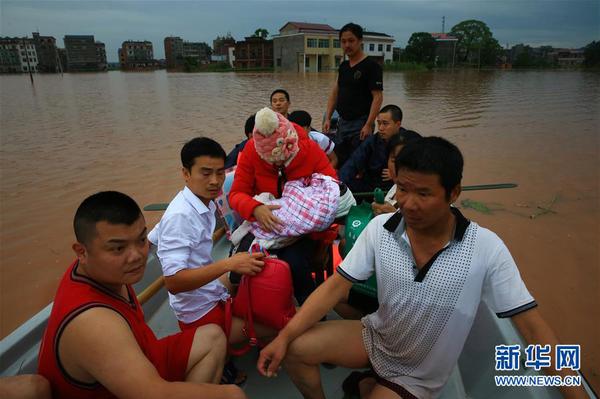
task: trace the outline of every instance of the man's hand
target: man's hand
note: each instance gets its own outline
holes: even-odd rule
[[[362,128],[360,132],[360,139],[361,141],[366,139],[367,137],[373,133],[373,128],[372,124],[368,123],[362,127]]]
[[[323,134],[324,133],[329,133],[330,127],[330,119],[326,119],[323,124],[322,127]]]
[[[230,266],[229,270],[240,274],[253,276],[261,272],[264,266],[264,262],[261,260],[264,256],[264,253],[260,252],[254,253],[242,252],[234,255],[230,258]]]
[[[372,209],[374,213],[375,216],[385,213],[392,213],[396,211],[397,209],[388,203],[380,204],[373,202],[372,205]]]
[[[253,215],[257,220],[263,229],[268,232],[278,232],[283,226],[283,222],[272,213],[272,210],[278,209],[282,207],[278,205],[259,205],[253,210]]]
[[[260,374],[267,377],[277,376],[277,371],[279,368],[281,362],[285,356],[287,351],[288,341],[279,334],[271,343],[261,350],[257,364],[257,368]]]
[[[385,181],[390,181],[391,179],[390,172],[389,174],[389,169],[386,168],[382,170],[382,180]]]

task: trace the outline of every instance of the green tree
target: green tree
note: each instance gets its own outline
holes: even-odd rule
[[[584,61],[584,65],[590,67],[596,66],[600,66],[600,41],[593,41],[587,45],[584,49],[584,55],[585,59]]]
[[[516,68],[525,67],[530,67],[534,66],[534,61],[531,55],[531,46],[523,46],[521,51],[517,54],[513,62],[512,66]]]
[[[476,20],[467,20],[459,23],[452,28],[450,34],[458,38],[456,50],[457,54],[457,58],[460,62],[467,63],[476,63],[482,65],[495,65],[497,57],[502,49],[497,40],[493,36],[489,28],[484,22]]]
[[[429,64],[434,62],[435,56],[435,40],[430,33],[424,32],[414,32],[411,36],[405,49],[404,56],[405,60],[413,62]]]
[[[260,28],[256,30],[253,36],[254,37],[260,37],[264,39],[266,39],[267,38],[269,34],[268,30],[267,30],[263,28]]]
[[[183,68],[185,72],[196,72],[199,68],[199,64],[197,59],[193,57],[185,57],[184,60]]]

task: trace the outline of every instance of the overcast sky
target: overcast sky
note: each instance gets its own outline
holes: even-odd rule
[[[600,40],[600,0],[521,0],[371,1],[367,0],[357,1],[180,1],[162,0],[140,1],[54,1],[0,0],[0,36],[30,36],[33,31],[56,37],[59,47],[63,47],[63,36],[70,34],[93,34],[97,40],[105,43],[109,63],[118,61],[117,50],[124,40],[150,40],[154,45],[155,58],[164,58],[163,40],[165,36],[179,36],[188,41],[206,41],[211,47],[213,38],[230,32],[237,41],[250,35],[258,28],[265,28],[273,35],[288,21],[326,23],[337,29],[351,20],[370,30],[390,34],[396,38],[395,46],[404,47],[412,33],[421,31],[442,32],[442,16],[446,18],[445,31],[463,20],[476,19],[485,22],[502,46],[524,43],[534,46],[543,45],[579,48],[594,40]]]

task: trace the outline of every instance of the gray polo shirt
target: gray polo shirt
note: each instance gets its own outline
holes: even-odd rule
[[[499,317],[510,317],[537,305],[523,282],[513,259],[503,242],[496,234],[468,220],[455,208],[451,208],[457,220],[454,238],[426,264],[417,270],[401,213],[380,215],[372,220],[358,239],[354,247],[337,270],[343,276],[353,282],[365,281],[375,272],[377,280],[380,306],[376,312],[363,318],[363,340],[371,363],[378,376],[402,386],[419,398],[434,398],[441,390],[452,372],[472,325],[479,304],[482,298]]]

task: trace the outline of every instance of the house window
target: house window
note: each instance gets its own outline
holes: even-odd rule
[[[374,44],[372,43],[370,44],[369,45],[369,51],[374,51]]]
[[[339,39],[334,39],[333,42],[333,48],[340,48],[340,43]]]
[[[327,39],[319,39],[318,42],[318,47],[321,48],[329,48],[329,40]]]
[[[312,48],[316,48],[318,45],[318,40],[316,39],[309,39],[311,38],[307,39],[307,47]]]
[[[381,51],[379,52],[383,51],[383,44],[378,44],[378,51]]]
[[[388,44],[386,46],[386,51],[389,52],[391,51],[391,46],[392,45]]]

